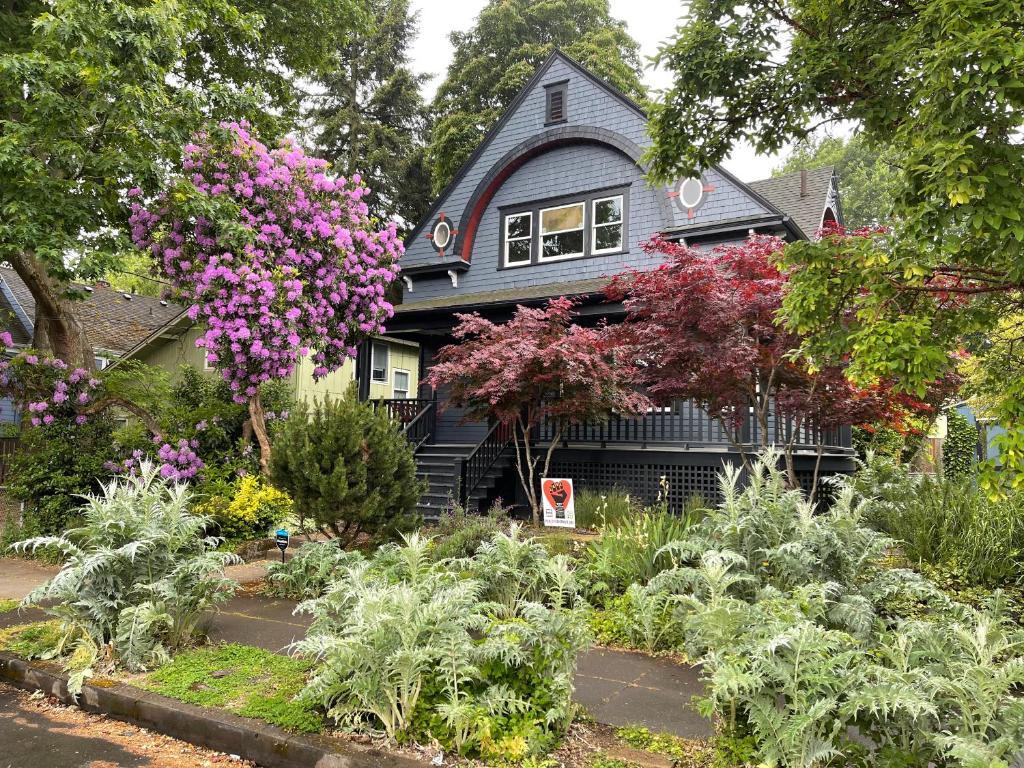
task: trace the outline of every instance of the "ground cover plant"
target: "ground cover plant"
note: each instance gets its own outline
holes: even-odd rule
[[[544,753],[568,726],[572,715],[570,700],[576,656],[589,642],[580,586],[566,556],[550,556],[539,543],[523,537],[517,525],[483,543],[472,557],[438,562],[431,556],[429,539],[414,532],[401,545],[387,544],[370,557],[358,556],[334,582],[326,595],[298,606],[315,617],[306,639],[295,644],[294,651],[317,661],[304,697],[323,706],[332,720],[347,730],[403,740],[438,741],[446,750],[491,759],[515,760]]]
[[[204,535],[212,520],[189,513],[191,497],[186,486],[165,482],[154,464],[144,463],[137,474],[107,483],[100,495],[87,497],[81,512],[82,525],[57,536],[32,538],[13,545],[16,550],[29,551],[45,547],[59,551],[63,564],[58,574],[25,597],[22,606],[39,605],[59,622],[60,634],[44,654],[52,658],[71,656],[69,689],[76,692],[94,669],[107,669],[115,665],[137,671],[167,662],[170,653],[195,641],[201,635],[200,622],[204,614],[230,596],[236,584],[223,576],[224,566],[238,561],[237,556],[216,551],[220,539]]]
[[[237,644],[224,644],[216,646],[193,649],[178,654],[169,662],[144,678],[139,685],[160,694],[196,705],[224,708],[241,716],[256,718],[291,731],[310,733],[320,731],[324,724],[323,716],[305,700],[297,698],[305,684],[310,663],[306,660],[279,655],[254,647]]]
[[[507,531],[509,523],[509,510],[502,506],[499,499],[485,514],[476,514],[466,511],[461,505],[455,504],[441,512],[437,525],[431,530],[431,556],[438,560],[472,556],[483,542],[490,539],[499,532]]]
[[[961,576],[971,583],[991,588],[1019,583],[1024,573],[1024,495],[1011,491],[999,498],[991,499],[968,477],[935,477],[911,474],[905,467],[885,457],[872,455],[862,465],[853,482],[855,493],[865,500],[865,514],[868,522],[899,541],[899,547],[912,564],[924,563]]]
[[[727,469],[722,480],[723,502],[681,539],[665,546],[677,565],[656,575],[646,587],[674,599],[689,656],[701,662],[709,691],[700,708],[722,725],[716,748],[727,765],[751,763],[804,768],[839,765],[962,766],[1008,765],[1024,741],[1024,632],[1006,621],[999,604],[981,612],[949,601],[933,584],[910,570],[885,567],[884,556],[896,542],[865,525],[866,502],[847,484],[839,490],[830,509],[817,514],[799,490],[789,490],[774,453],[762,456],[742,489],[737,471]],[[927,606],[922,619],[904,615],[897,606],[908,603]]]
[[[19,601],[12,599],[0,599],[0,614],[8,613],[18,609]]]

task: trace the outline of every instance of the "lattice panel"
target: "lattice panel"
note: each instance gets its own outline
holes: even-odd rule
[[[681,510],[685,499],[698,495],[707,502],[716,503],[720,500],[717,475],[720,468],[713,466],[666,464],[606,463],[595,463],[579,461],[560,461],[556,459],[552,463],[551,476],[573,478],[577,487],[598,490],[622,489],[650,504],[654,503],[658,497],[663,475],[668,483],[670,508],[675,511]]]

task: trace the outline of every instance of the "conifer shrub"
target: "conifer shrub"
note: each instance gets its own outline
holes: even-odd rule
[[[387,544],[369,559],[357,554],[323,597],[301,604],[298,609],[315,617],[306,638],[294,645],[295,652],[318,660],[304,695],[324,706],[329,716],[343,729],[400,740],[435,741],[448,750],[489,760],[516,760],[545,752],[570,723],[573,679],[577,655],[589,646],[586,611],[576,576],[565,556],[550,556],[538,542],[523,538],[516,524],[506,533],[499,533],[481,545],[473,557],[439,562],[432,556],[430,540],[414,532],[399,545]]]
[[[94,669],[117,665],[134,672],[166,662],[171,652],[195,641],[200,633],[200,622],[205,613],[230,597],[236,584],[223,576],[224,566],[240,561],[234,555],[215,551],[221,539],[205,535],[213,520],[189,513],[190,493],[187,487],[162,480],[157,467],[145,461],[137,474],[105,483],[100,495],[89,496],[80,512],[82,524],[57,536],[31,538],[13,545],[16,550],[29,551],[46,546],[60,552],[64,564],[56,576],[30,593],[23,601],[24,606],[39,605],[59,622],[59,633],[46,657],[67,657],[71,675],[68,689],[77,692]]]
[[[942,460],[943,472],[946,477],[953,479],[965,478],[973,475],[977,468],[977,458],[976,454],[978,439],[978,432],[965,415],[952,408],[947,414],[947,435],[942,444]]]
[[[416,505],[426,486],[417,479],[413,448],[385,409],[375,409],[368,403],[359,402],[352,387],[344,399],[327,398],[312,406],[302,403],[293,408],[276,438],[270,468],[272,484],[290,494],[301,523],[311,521],[318,529],[338,538],[346,547],[364,535],[375,541],[385,541],[416,528],[419,523]]]

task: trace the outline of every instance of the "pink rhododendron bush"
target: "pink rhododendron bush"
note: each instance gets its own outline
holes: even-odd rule
[[[289,376],[302,357],[311,354],[317,378],[326,375],[355,355],[357,342],[382,331],[393,310],[385,292],[397,275],[402,246],[393,223],[379,229],[370,221],[364,199],[369,192],[356,174],[350,179],[328,177],[325,161],[305,156],[301,148],[287,139],[271,150],[253,136],[245,124],[223,123],[186,145],[182,176],[152,203],[133,202],[131,221],[133,242],[152,251],[162,274],[173,284],[175,297],[187,304],[189,316],[207,327],[197,344],[230,385],[237,403],[249,403],[254,431],[261,446],[261,464],[265,467],[270,448],[259,393],[261,383]]]

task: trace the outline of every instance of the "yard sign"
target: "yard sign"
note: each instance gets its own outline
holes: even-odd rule
[[[575,503],[572,480],[563,478],[559,479],[543,478],[542,482],[543,512],[543,521],[545,526],[575,528]]]

